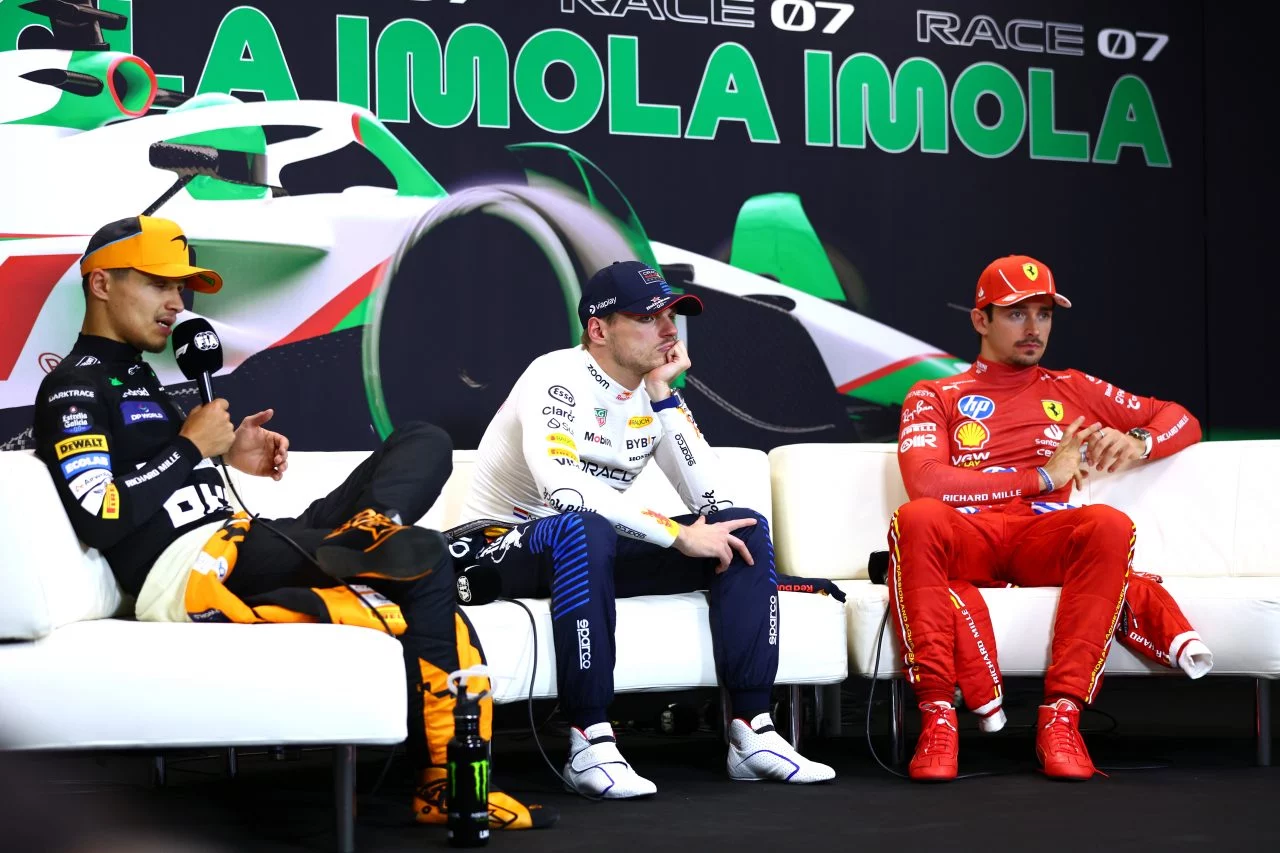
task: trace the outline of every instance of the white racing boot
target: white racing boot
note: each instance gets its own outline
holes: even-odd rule
[[[656,785],[635,772],[619,751],[611,725],[607,721],[589,726],[584,731],[574,727],[570,730],[569,757],[563,769],[567,788],[584,796],[611,799],[623,799],[650,796],[656,793]]]
[[[832,767],[803,758],[777,731],[768,713],[760,713],[749,723],[739,718],[732,719],[727,767],[730,778],[735,781],[775,780],[795,784],[804,784],[827,781],[836,777]]]

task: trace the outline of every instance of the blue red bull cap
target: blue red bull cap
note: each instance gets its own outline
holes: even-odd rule
[[[585,328],[591,316],[602,317],[617,312],[630,314],[649,315],[670,308],[683,315],[697,315],[703,311],[703,303],[694,295],[673,293],[661,272],[639,261],[617,261],[597,271],[583,288],[578,308],[579,319]]]

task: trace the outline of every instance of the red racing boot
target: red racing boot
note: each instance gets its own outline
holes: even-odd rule
[[[1063,698],[1048,705],[1040,705],[1037,729],[1036,753],[1046,775],[1052,778],[1077,781],[1083,781],[1092,777],[1097,771],[1088,753],[1079,730],[1080,709],[1071,700]]]
[[[909,778],[914,781],[949,781],[956,778],[958,771],[958,739],[957,716],[955,708],[949,702],[921,703],[922,730],[915,752],[908,766]]]

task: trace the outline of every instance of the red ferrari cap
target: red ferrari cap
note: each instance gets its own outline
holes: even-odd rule
[[[976,288],[975,307],[979,309],[991,304],[1002,306],[1008,306],[1037,295],[1050,295],[1059,306],[1070,309],[1071,301],[1057,291],[1054,277],[1047,265],[1026,255],[1009,255],[991,262],[981,274]]]

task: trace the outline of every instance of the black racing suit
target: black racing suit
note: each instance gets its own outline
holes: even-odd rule
[[[186,419],[133,346],[82,334],[70,354],[44,379],[36,401],[34,430],[38,454],[47,464],[74,528],[84,544],[102,550],[123,590],[137,596],[158,557],[184,533],[206,524],[224,522],[216,537],[236,543],[230,567],[220,584],[194,572],[186,594],[187,617],[193,621],[276,622],[336,622],[391,628],[404,645],[409,692],[408,724],[410,756],[419,767],[445,764],[445,747],[453,732],[453,700],[445,685],[448,673],[484,659],[477,637],[455,603],[453,573],[447,564],[415,580],[361,579],[361,598],[324,572],[263,523],[234,519],[221,474],[179,430]],[[332,493],[313,502],[299,518],[269,521],[312,555],[326,534],[364,508],[396,509],[406,525],[421,517],[436,499],[451,471],[451,444],[445,432],[426,423],[400,427]],[[377,593],[400,606],[376,606],[384,621],[373,619],[365,602],[377,601]],[[491,729],[491,705],[485,700],[481,725],[487,738]]]
[[[191,441],[177,433],[186,417],[162,388],[156,376],[134,347],[99,337],[82,335],[69,355],[43,380],[36,398],[34,432],[38,453],[48,466],[74,528],[84,543],[103,552],[124,591],[136,596],[152,563],[171,542],[190,529],[232,516],[221,475]]]

